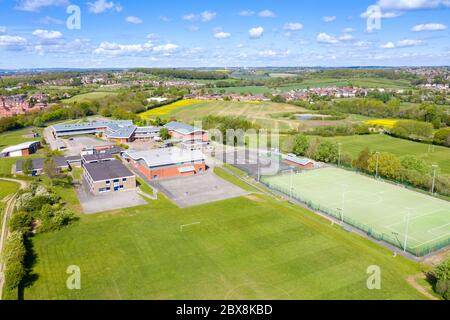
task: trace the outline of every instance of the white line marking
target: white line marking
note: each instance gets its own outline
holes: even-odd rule
[[[183,225],[180,226],[180,232],[183,232],[183,230],[186,226],[187,227],[195,225],[198,225],[202,223],[200,222],[194,222],[196,223],[192,223]]]

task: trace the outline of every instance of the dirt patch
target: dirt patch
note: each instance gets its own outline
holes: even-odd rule
[[[431,256],[423,260],[423,263],[430,266],[435,266],[441,263],[450,258],[450,249],[446,249],[448,250],[434,254]]]
[[[265,202],[265,200],[255,195],[247,195],[246,198],[252,201],[261,203],[264,202]]]
[[[429,299],[434,300],[440,300],[431,294],[423,287],[419,284],[417,282],[418,279],[425,279],[425,274],[421,273],[417,275],[409,276],[406,280],[407,282],[418,291]]]

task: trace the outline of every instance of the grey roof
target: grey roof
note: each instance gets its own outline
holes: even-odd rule
[[[133,125],[128,125],[124,126],[119,124],[111,124],[106,131],[106,136],[109,138],[123,139],[127,139],[131,137],[133,135],[137,128],[137,126]]]
[[[310,163],[312,163],[312,161],[308,159],[303,158],[299,158],[295,156],[291,155],[289,155],[284,158],[287,162],[288,161],[304,166]]]
[[[204,157],[203,153],[199,150],[195,150],[193,151],[184,149],[184,150],[177,148],[165,148],[163,149],[157,149],[142,151],[125,151],[124,156],[132,159],[136,161],[144,161],[148,167],[155,167],[171,165],[185,163],[189,163],[193,162],[204,161]]]
[[[182,134],[194,134],[192,133],[203,131],[203,130],[194,127],[187,124],[182,123],[173,121],[165,125],[164,127],[168,129],[168,130],[175,131]]]
[[[125,166],[118,160],[113,160],[111,161],[85,164],[84,167],[87,172],[94,181],[99,181],[112,180],[120,178],[130,177],[134,176],[129,169]]]
[[[133,122],[130,120],[112,120],[110,121],[95,121],[79,123],[69,123],[57,124],[53,126],[53,129],[58,132],[72,131],[87,130],[92,130],[100,128],[106,128],[111,125],[132,126]]]
[[[38,158],[36,159],[32,159],[32,169],[35,170],[42,170],[44,166],[44,164],[47,159],[43,158]],[[54,157],[52,158],[58,168],[64,168],[68,167],[68,162],[67,158],[63,157]],[[20,160],[16,162],[16,171],[18,172],[22,172],[23,162],[23,160]]]
[[[116,158],[110,153],[99,153],[95,154],[91,154],[83,155],[82,158],[85,162],[101,161],[106,160],[113,160]]]
[[[152,127],[139,127],[136,129],[136,133],[159,133],[162,127],[150,126]]]

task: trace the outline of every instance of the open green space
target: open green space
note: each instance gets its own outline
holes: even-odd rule
[[[369,241],[344,231],[306,210],[269,197],[255,195],[250,197],[229,200],[187,209],[179,209],[163,197],[144,206],[90,216],[82,216],[81,220],[71,227],[54,233],[38,235],[33,239],[33,248],[38,258],[33,270],[36,275],[36,281],[24,291],[24,299],[419,299],[424,298],[405,281],[406,276],[419,272],[419,265],[400,257],[394,258],[389,251]],[[383,290],[368,290],[366,286],[368,266],[376,264],[383,269]],[[70,290],[66,289],[67,267],[75,264],[81,268],[82,290]],[[180,226],[197,222],[201,223],[187,227],[180,231]]]
[[[301,82],[284,85],[280,86],[278,89],[282,91],[287,91],[311,88],[322,87],[340,87],[353,86],[367,88],[381,88],[398,89],[402,89],[409,88],[411,84],[406,80],[395,80],[376,78],[352,78],[348,79],[336,78],[314,78],[310,79],[307,79]]]
[[[291,187],[294,197],[322,211],[341,219],[371,234],[376,235],[376,239],[383,239],[403,249],[406,240],[408,250],[412,253],[420,253],[431,248],[436,248],[443,243],[450,243],[450,202],[438,199],[352,172],[331,167],[297,174],[284,174],[264,179],[265,183],[277,190],[290,194]]]
[[[35,132],[42,136],[43,128],[33,127],[28,127],[28,128],[1,133],[0,138],[0,151],[6,147],[16,145],[25,142],[33,141],[37,141],[41,140],[41,137],[34,138],[31,133],[34,131]]]
[[[321,140],[327,140],[342,143],[342,152],[350,154],[355,159],[361,151],[367,147],[373,152],[377,151],[382,152],[388,152],[396,155],[400,157],[406,155],[413,155],[427,162],[430,166],[434,164],[438,164],[441,172],[446,174],[450,174],[450,148],[438,146],[430,146],[430,145],[393,137],[386,135],[375,134],[373,135],[363,135],[332,137],[318,137],[310,136],[311,139],[317,138]],[[292,152],[294,136],[289,135],[281,136],[282,149],[286,152]]]
[[[102,99],[109,96],[115,96],[119,93],[115,92],[109,91],[98,91],[96,92],[92,92],[84,94],[77,95],[69,99],[63,100],[64,103],[70,103],[79,102],[77,103],[85,102]]]
[[[213,91],[218,92],[232,93],[241,94],[247,93],[254,94],[260,94],[269,93],[273,92],[273,90],[265,86],[245,86],[241,87],[233,87],[217,88]]]
[[[9,195],[13,194],[18,190],[19,186],[17,183],[8,181],[0,180],[0,201],[2,200]]]

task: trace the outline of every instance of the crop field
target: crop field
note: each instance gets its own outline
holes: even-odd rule
[[[35,280],[22,292],[24,299],[246,299],[424,299],[422,295],[407,283],[406,276],[420,272],[419,265],[400,257],[393,258],[390,251],[356,235],[346,232],[322,218],[302,208],[262,195],[253,194],[248,196],[185,209],[180,209],[161,196],[147,205],[90,216],[81,216],[80,222],[60,231],[33,237],[33,249],[38,258],[32,271]],[[376,264],[383,270],[383,290],[367,290],[367,267]],[[81,270],[81,290],[70,290],[66,289],[67,267],[77,265]]]
[[[374,125],[379,126],[390,129],[395,128],[393,127],[397,124],[398,120],[392,119],[376,119],[372,120],[369,120],[363,123],[370,125]]]
[[[142,114],[140,116],[153,118],[157,116],[168,119],[172,118],[189,123],[195,120],[198,120],[209,115],[221,116],[244,117],[254,123],[266,128],[277,128],[280,130],[289,130],[298,128],[300,124],[298,120],[280,119],[275,119],[270,115],[274,114],[285,113],[306,112],[306,109],[292,105],[267,102],[244,102],[222,101],[211,101],[181,100],[177,106],[169,105],[154,109]]]
[[[305,172],[300,174],[283,174],[263,179],[267,185],[290,195],[291,186],[294,197],[324,212],[344,220],[348,223],[392,244],[402,249],[406,246],[411,253],[424,252],[441,244],[450,242],[450,202],[438,199],[355,173],[335,168],[327,168]]]

